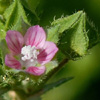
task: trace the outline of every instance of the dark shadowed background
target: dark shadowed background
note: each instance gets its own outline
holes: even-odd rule
[[[59,72],[55,75],[56,76],[49,81],[54,81],[62,77],[69,76],[74,76],[74,79],[70,81],[69,82],[64,84],[57,88],[55,88],[41,97],[43,97],[43,100],[100,100],[100,44],[99,44],[96,46],[91,50],[90,49],[90,54],[80,60],[76,61],[69,61],[69,63]],[[67,16],[65,15],[69,15],[75,12],[75,11],[84,10],[87,14],[88,18],[92,21],[93,21],[96,27],[99,31],[100,33],[100,0],[47,0],[47,1],[44,8],[44,12],[45,12],[41,17],[41,19],[40,24],[44,26],[49,24],[50,20],[52,23],[52,21],[55,15],[55,19],[59,18],[62,15]]]

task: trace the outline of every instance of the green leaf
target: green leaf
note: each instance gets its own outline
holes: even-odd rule
[[[87,20],[87,16],[86,15],[83,11],[80,11],[70,16],[62,18],[60,18],[56,20],[51,23],[51,27],[47,28],[47,40],[50,41],[51,41],[57,44],[59,48],[59,50],[61,50],[63,54],[65,54],[68,59],[72,59],[74,60],[80,57],[82,57],[88,54],[88,50],[98,43],[100,42],[100,36],[98,32],[94,26]]]
[[[74,58],[86,55],[88,50],[88,38],[87,33],[85,27],[85,13],[83,13],[79,19],[69,30],[65,31],[61,37],[60,41],[59,42],[59,47],[62,52],[70,59],[74,59]]]
[[[39,17],[42,12],[43,8],[42,5],[43,7],[44,1],[45,0],[21,0],[23,5],[24,5],[24,7],[33,13],[37,19],[37,20],[41,20],[40,19]],[[28,13],[29,13],[29,12],[28,11]]]
[[[6,9],[6,11],[4,13],[4,18],[6,19],[5,28],[6,30],[11,29],[11,27],[17,24],[18,24],[19,19],[21,18],[25,21],[24,22],[29,24],[27,18],[27,17],[24,10],[22,4],[21,6],[20,0],[14,0],[12,4],[10,5],[8,9]]]
[[[83,13],[84,12],[80,11],[76,13],[67,17],[61,18],[60,18],[56,20],[51,23],[52,26],[59,25],[59,30],[58,31],[59,33],[63,33],[63,32],[71,27],[72,27],[73,24],[77,22],[80,17]]]
[[[22,2],[26,8],[27,8],[33,12],[34,14],[35,12],[35,11],[40,2],[40,0],[26,0],[22,1]]]
[[[42,93],[44,93],[50,90],[63,84],[71,80],[72,79],[74,78],[72,77],[67,77],[69,78],[64,78],[59,80],[56,82],[49,84],[46,85],[42,91]]]
[[[49,41],[51,41],[55,43],[58,43],[61,32],[62,33],[66,30],[70,28],[75,22],[76,24],[76,22],[81,15],[82,13],[82,11],[80,11],[70,16],[62,18],[60,18],[56,20],[51,23],[51,27],[47,29],[47,36],[48,34],[47,39]]]

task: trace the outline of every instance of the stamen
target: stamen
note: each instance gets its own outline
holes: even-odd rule
[[[24,46],[21,50],[21,54],[24,56],[21,58],[23,61],[30,60],[32,62],[36,61],[37,60],[37,56],[39,53],[39,52],[36,48],[35,46],[30,47],[32,46],[30,45],[26,46]]]

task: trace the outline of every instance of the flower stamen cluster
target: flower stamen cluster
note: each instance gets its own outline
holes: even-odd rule
[[[36,60],[37,60],[37,56],[39,53],[39,52],[36,48],[35,46],[30,47],[32,46],[30,45],[26,46],[24,46],[21,50],[21,54],[24,56],[21,58],[23,61],[30,60],[32,62]]]

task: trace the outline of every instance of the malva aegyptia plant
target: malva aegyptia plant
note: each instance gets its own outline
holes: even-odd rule
[[[38,24],[40,20],[39,15],[39,11],[38,14],[36,13],[38,6],[39,3],[36,2],[36,0],[33,1],[31,0],[30,1],[34,7],[29,4],[28,0],[22,1],[24,0],[16,0],[12,1],[12,0],[8,2],[11,2],[10,6],[6,9],[0,17],[0,97],[4,100],[11,100],[11,99],[8,94],[11,90],[15,92],[19,98],[18,100],[41,100],[41,95],[54,87],[56,87],[72,79],[74,76],[72,77],[64,78],[55,82],[48,84],[47,83],[48,80],[58,71],[70,60],[76,60],[88,54],[88,51],[100,41],[99,37],[100,37],[98,32],[93,24],[88,20],[85,12],[81,11],[79,11],[69,16],[60,18],[56,20],[53,21],[49,27],[40,25]],[[33,14],[35,18],[34,19],[31,15],[31,14],[27,12],[29,11]],[[1,0],[0,3],[4,2],[5,1]],[[30,17],[33,21],[29,21]],[[38,1],[41,3],[41,0]]]
[[[17,70],[21,70],[27,72],[36,76],[39,76],[45,73],[46,70],[45,65],[47,63],[51,61],[51,60],[54,56],[58,50],[58,49],[54,43],[52,42],[46,41],[46,34],[44,30],[39,25],[35,25],[37,26],[30,27],[26,33],[24,37],[24,39],[20,32],[14,31],[8,30],[10,31],[8,31],[6,36],[6,40],[8,47],[9,48],[11,53],[6,55],[5,58],[5,65],[15,69]],[[18,58],[16,60],[14,57],[14,56]]]

